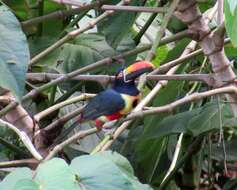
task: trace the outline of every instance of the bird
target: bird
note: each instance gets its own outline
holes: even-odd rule
[[[133,108],[135,108],[139,101],[140,97],[140,92],[136,86],[135,81],[138,77],[145,73],[153,71],[155,67],[151,62],[144,60],[135,62],[126,68],[122,68],[115,74],[115,78],[113,82],[112,87],[105,90],[99,93],[93,98],[87,104],[83,109],[78,118],[73,124],[62,132],[64,138],[72,129],[76,127],[76,126],[85,122],[92,121],[94,122],[96,128],[99,130],[103,129],[103,125],[108,122],[115,121],[125,116],[132,111]]]
[[[116,73],[114,82],[111,88],[105,90],[101,92],[96,96],[90,100],[83,110],[78,120],[79,124],[80,123],[91,120],[94,121],[95,125],[97,129],[101,129],[106,122],[117,120],[131,112],[133,108],[135,108],[140,98],[140,92],[137,88],[135,82],[136,78],[145,73],[153,71],[155,67],[151,62],[142,60],[144,61],[138,61],[134,63],[125,69],[121,69]]]

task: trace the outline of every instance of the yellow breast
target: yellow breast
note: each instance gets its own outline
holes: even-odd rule
[[[135,106],[135,102],[138,102],[140,97],[140,95],[135,96],[131,96],[126,94],[121,94],[121,95],[125,102],[125,108],[120,111],[120,113],[124,115],[124,114],[128,114],[136,105]]]

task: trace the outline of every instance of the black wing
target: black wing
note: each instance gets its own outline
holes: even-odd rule
[[[90,101],[89,102],[84,109],[82,113],[83,120],[93,120],[101,116],[105,115],[109,115],[115,113],[119,111],[125,107],[125,102],[119,93],[112,89],[108,89],[100,93]]]

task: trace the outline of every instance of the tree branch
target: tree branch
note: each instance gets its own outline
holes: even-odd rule
[[[165,8],[155,7],[157,8],[152,7],[148,7],[132,6],[126,6],[110,5],[104,5],[100,8],[103,10],[106,10],[121,11],[138,12],[142,12],[155,13],[166,13],[167,11],[167,9]]]
[[[97,128],[92,128],[87,130],[81,131],[79,132],[74,135],[68,139],[61,143],[55,146],[52,150],[44,160],[45,161],[46,161],[52,158],[53,157],[59,152],[66,146],[73,142],[78,141],[76,140],[81,139],[87,136],[95,133],[99,131],[98,130]]]
[[[136,113],[132,113],[124,120],[128,120],[136,118],[143,117],[147,115],[155,114],[163,112],[172,112],[175,107],[176,109],[176,107],[187,103],[192,102],[203,99],[207,97],[213,96],[219,94],[226,94],[224,93],[233,94],[237,94],[237,87],[233,86],[229,86],[215,89],[204,92],[194,93],[190,95],[173,102],[164,106],[157,107],[153,108],[150,108],[150,110],[135,112]]]
[[[211,32],[208,25],[205,20],[205,19],[201,14],[196,4],[195,0],[181,0],[176,12],[176,16],[182,21],[187,24],[189,29],[194,33],[197,34],[197,39],[200,43],[205,55],[209,58],[214,73],[219,81],[226,81],[226,83],[233,83],[236,77],[236,76],[231,67],[230,68],[230,63],[224,52],[223,47],[223,35],[219,35],[215,32]],[[227,95],[228,101],[233,102],[237,102],[237,95],[235,94]],[[235,117],[237,117],[237,104],[231,104],[232,109],[234,113]]]
[[[160,89],[168,84],[168,81],[159,81],[156,85],[144,99],[138,104],[134,110],[135,112],[140,111],[156,96]],[[106,143],[102,148],[101,150],[107,150],[112,144],[120,135],[131,123],[133,121],[131,120],[124,122],[121,126],[117,128],[113,135],[113,138]],[[182,57],[188,54],[195,49],[197,43],[194,41],[192,41],[185,49],[181,56]],[[166,73],[166,75],[173,75],[176,71],[178,68],[178,66],[175,66]]]
[[[26,147],[34,157],[38,160],[42,160],[43,158],[38,152],[35,148],[30,139],[26,134],[24,131],[20,131],[18,128],[7,122],[1,119],[0,120],[0,125],[1,125],[8,128],[12,129],[20,138]]]
[[[167,63],[161,65],[161,66],[150,73],[149,72],[149,76],[151,74],[155,74],[167,72],[168,70],[177,65],[183,63],[183,62],[188,60],[194,57],[202,54],[203,52],[202,48],[197,50],[191,53],[177,59],[171,61]],[[228,39],[225,39],[224,44],[228,44],[230,42],[230,38],[226,38]]]
[[[81,95],[80,95],[76,97],[74,97],[63,102],[61,102],[50,107],[35,115],[34,118],[36,122],[38,122],[43,118],[53,112],[63,107],[80,101],[89,99],[95,96],[95,94],[90,94],[86,93]]]
[[[154,58],[154,57],[156,54],[156,48],[159,46],[161,39],[165,32],[166,26],[167,28],[168,23],[174,12],[180,0],[173,0],[173,2],[171,3],[169,8],[165,16],[164,15],[164,19],[162,19],[162,23],[158,31],[157,35],[153,44],[149,52],[148,51],[147,60],[150,61]]]
[[[82,73],[88,72],[88,71],[99,67],[108,64],[108,65],[112,64],[114,60],[116,60],[140,53],[146,51],[150,49],[151,45],[145,45],[147,46],[138,47],[133,50],[128,51],[117,55],[116,56],[103,59],[92,64],[76,70],[52,81],[38,88],[31,91],[22,98],[22,102],[26,101],[36,96],[41,92],[53,86],[66,81]],[[167,37],[161,40],[160,45],[161,45],[175,41],[181,39],[190,35],[189,31],[185,30],[172,36]],[[0,117],[3,116],[18,105],[18,102],[11,102],[11,103],[0,111]]]
[[[4,168],[15,167],[20,167],[29,166],[27,167],[38,164],[39,162],[38,160],[34,159],[24,159],[22,160],[18,160],[8,161],[0,162],[0,168]]]
[[[113,76],[105,75],[78,75],[74,77],[69,80],[84,81],[94,81],[99,83],[103,85],[105,85],[109,83],[114,80],[114,78]],[[63,76],[65,76],[65,74],[46,73],[27,73],[27,80],[31,81],[32,82],[43,82],[45,83]]]
[[[54,50],[62,45],[66,42],[75,38],[80,34],[90,29],[94,28],[97,23],[98,25],[98,23],[112,14],[113,14],[113,11],[105,11],[105,12],[96,18],[92,21],[91,21],[87,24],[79,29],[77,29],[68,33],[68,34],[43,51],[31,59],[29,66],[30,67],[36,63],[41,59],[50,53]],[[125,3],[122,1],[117,5],[122,5]]]
[[[46,21],[53,19],[59,18],[60,19],[64,19],[72,15],[77,14],[81,11],[93,9],[91,8],[102,6],[100,5],[109,0],[98,0],[89,4],[84,4],[77,8],[75,8],[68,10],[61,10],[50,13],[49,14],[34,18],[21,22],[21,24],[23,28],[26,27],[33,25],[35,25],[43,22]]]

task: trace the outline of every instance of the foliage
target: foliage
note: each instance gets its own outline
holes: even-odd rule
[[[161,184],[173,158],[179,135],[184,134],[174,173],[168,181],[166,189],[211,189],[215,186],[220,189],[229,190],[235,188],[236,180],[232,178],[237,174],[235,168],[237,160],[236,148],[237,138],[237,121],[232,112],[230,104],[225,97],[220,95],[206,98],[176,107],[169,112],[150,115],[135,120],[119,137],[113,144],[111,149],[117,152],[107,151],[90,154],[95,147],[104,139],[108,140],[107,131],[89,136],[66,147],[57,155],[62,158],[54,158],[38,165],[35,171],[25,167],[18,167],[11,173],[6,172],[0,173],[0,189],[7,190],[45,190],[114,189],[142,190],[159,189]],[[160,13],[147,29],[137,46],[134,40],[150,17],[150,13],[127,12],[116,11],[92,27],[95,18],[104,12],[96,7],[91,10],[84,9],[76,13],[64,15],[55,11],[72,12],[71,6],[56,3],[50,0],[39,1],[35,0],[4,0],[0,7],[0,96],[5,93],[6,88],[20,102],[21,98],[33,89],[49,83],[48,78],[42,73],[57,74],[67,74],[82,68],[81,74],[106,75],[114,75],[120,67],[124,67],[139,59],[146,59],[148,48],[138,53],[130,53],[145,44],[154,42],[157,30],[163,18]],[[70,80],[66,77],[62,82],[53,85],[29,100],[21,102],[20,107],[25,108],[29,115],[29,120],[38,112],[85,92],[96,93],[111,85],[104,81],[100,83],[83,80]],[[164,106],[185,97],[194,92],[203,92],[213,88],[204,83],[193,81],[173,80],[160,90],[149,106],[154,107]],[[0,161],[22,160],[31,156],[14,133],[10,130],[0,126]],[[226,0],[224,5],[225,23],[227,34],[233,43],[225,45],[225,54],[232,64],[235,71],[237,57],[237,5],[236,0]],[[162,46],[156,48],[156,54],[152,62],[157,68],[179,58],[191,40],[190,36],[179,38],[171,43],[162,43]],[[210,60],[206,59],[203,54],[186,60],[175,73],[184,74],[213,73]],[[27,68],[31,58],[37,56],[47,48],[67,37],[68,32],[82,28],[86,22],[91,22],[91,29],[86,31],[75,37],[69,37],[67,41],[41,59],[34,65]],[[68,105],[48,115],[35,124],[42,128],[73,112],[86,102],[82,101],[72,105]],[[165,30],[164,37],[171,38],[178,32],[186,30],[187,26],[173,16]],[[135,6],[156,7],[157,0],[132,0],[129,4]],[[213,0],[199,1],[198,5],[202,13],[215,5]],[[17,112],[14,111],[4,119],[9,119],[14,125],[18,125],[27,115],[20,115],[20,119],[15,120]],[[71,137],[74,133],[94,127],[92,123],[82,124],[65,138]],[[143,98],[154,88],[155,82],[150,80],[142,91]],[[76,118],[71,118],[65,125],[60,123],[59,127],[67,128]],[[166,10],[169,6],[169,1],[161,0],[161,4]],[[225,147],[219,141],[222,127]],[[190,148],[196,140],[200,140],[194,151]],[[106,1],[106,3],[116,5],[120,0]],[[28,123],[23,122],[24,126],[19,126],[20,130],[26,130]],[[94,67],[93,63],[100,63],[105,59],[107,63]],[[229,174],[224,172],[224,160],[227,164]],[[0,111],[6,106],[0,98]],[[31,73],[37,73],[41,77],[31,78]],[[212,22],[211,27],[218,28],[217,22]],[[34,18],[44,20],[35,24]],[[58,16],[48,17],[49,12]],[[127,56],[113,57],[122,53]],[[85,3],[95,1],[79,1]],[[139,16],[141,22],[137,23]]]
[[[27,168],[19,168],[7,176],[0,184],[0,188],[6,190],[13,190],[24,189],[39,190],[60,189],[64,190],[68,189],[73,190],[93,189],[97,190],[102,189],[117,189],[140,190],[151,190],[150,186],[141,184],[134,175],[132,167],[129,163],[127,159],[115,152],[107,151],[109,152],[101,152],[94,155],[86,155],[73,159],[69,166],[63,159],[55,158],[39,165],[35,172],[35,174]],[[33,174],[34,176],[32,180]]]
[[[26,76],[27,66],[30,58],[28,46],[25,35],[21,30],[19,22],[11,11],[6,7],[2,5],[0,8],[1,19],[0,23],[1,31],[0,37],[1,41],[0,49],[0,87],[6,88],[12,92],[15,97],[19,100],[24,93],[25,85],[24,86]]]
[[[230,37],[231,41],[236,48],[237,44],[237,31],[236,27],[237,23],[237,5],[236,1],[232,0],[228,0],[226,1],[225,2],[225,7],[224,5],[225,15],[225,24],[228,35]]]

